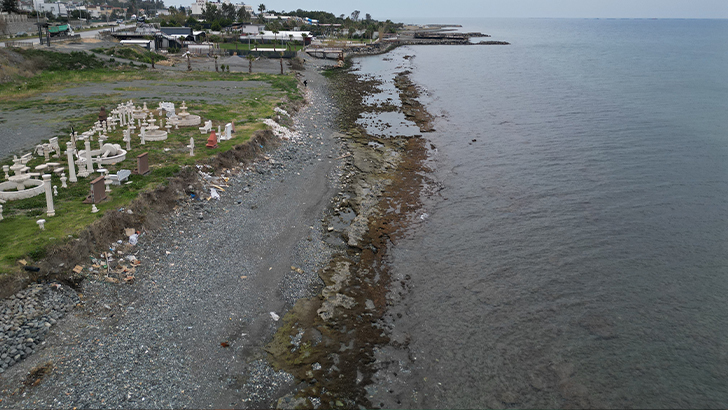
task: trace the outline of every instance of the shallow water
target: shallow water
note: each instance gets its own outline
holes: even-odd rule
[[[421,99],[437,117],[436,132],[425,135],[436,147],[430,166],[442,191],[425,199],[426,220],[412,227],[409,238],[394,245],[392,267],[398,278],[408,277],[408,291],[391,309],[395,340],[408,342],[407,349],[388,347],[380,353],[380,389],[372,389],[374,405],[399,407],[724,407],[728,400],[728,308],[725,302],[728,291],[728,135],[728,21],[700,20],[465,20],[463,31],[482,31],[512,46],[427,46],[400,48],[390,55],[362,58],[361,72],[368,75],[411,67],[413,80],[427,90]]]

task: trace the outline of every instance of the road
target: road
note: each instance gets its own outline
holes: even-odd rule
[[[79,32],[82,38],[94,38],[100,31],[109,30],[109,26],[105,27],[94,30]],[[35,45],[40,43],[40,39],[36,36],[29,39],[17,40],[20,41],[27,42],[31,42]],[[130,25],[124,25],[116,26],[114,30],[136,27],[132,24]],[[5,42],[0,42],[0,47],[5,47]],[[51,44],[54,42],[51,40]]]

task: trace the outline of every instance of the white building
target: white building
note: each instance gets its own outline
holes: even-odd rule
[[[271,41],[276,40],[286,42],[290,40],[297,41],[303,41],[304,36],[310,38],[310,31],[282,31],[275,33],[272,31],[263,31],[255,35],[251,35],[245,38],[260,40]]]
[[[42,13],[49,12],[55,16],[67,17],[68,13],[68,10],[65,3],[46,3],[42,0],[33,0],[33,5],[34,11],[38,11]]]
[[[205,0],[196,0],[189,8],[192,15],[202,15],[203,11],[208,3],[215,5],[220,9],[223,4],[232,4],[230,0],[217,0],[213,1]],[[250,15],[253,15],[253,6],[244,4],[233,4],[237,13],[240,8],[244,8]]]

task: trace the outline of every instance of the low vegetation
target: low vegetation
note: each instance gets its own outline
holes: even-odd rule
[[[140,62],[147,63],[162,61],[167,59],[166,57],[153,52],[149,51],[142,47],[134,45],[120,45],[115,47],[105,48],[100,48],[92,49],[91,51],[98,53]]]

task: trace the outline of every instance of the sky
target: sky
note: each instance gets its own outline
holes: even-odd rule
[[[336,15],[344,14],[348,16],[355,10],[360,10],[362,18],[367,12],[375,19],[382,20],[404,21],[408,18],[431,18],[435,24],[438,17],[506,17],[581,18],[728,18],[728,0],[451,0],[447,1],[439,0],[254,0],[242,1],[247,4],[251,4],[256,11],[261,2],[268,9],[288,11],[297,9],[329,11]],[[193,0],[165,0],[165,5],[189,6]],[[230,0],[239,4],[242,0]]]

